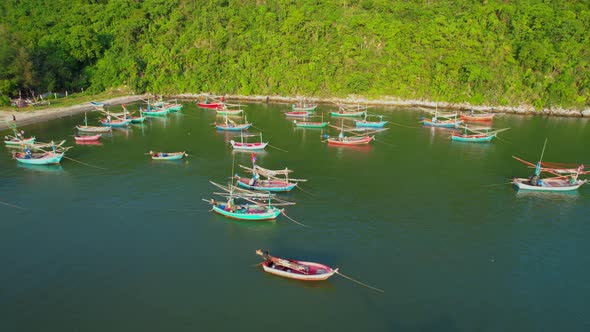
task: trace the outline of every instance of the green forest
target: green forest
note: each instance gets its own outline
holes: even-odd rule
[[[381,0],[198,0],[79,0],[61,1],[39,0],[5,0],[0,3],[0,97],[5,104],[20,91],[27,94],[64,90],[98,92],[114,87],[126,86],[134,91],[162,94],[210,92],[220,94],[344,97],[353,95],[376,99],[386,96],[408,99],[470,103],[476,105],[531,105],[537,108],[558,107],[580,109],[590,105],[590,1],[410,0],[405,1]]]

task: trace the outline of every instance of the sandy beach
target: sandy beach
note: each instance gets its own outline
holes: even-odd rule
[[[51,108],[27,112],[14,112],[0,111],[0,130],[8,129],[8,124],[13,124],[13,114],[16,118],[16,125],[21,126],[39,122],[41,122],[85,112],[94,110],[95,107],[88,103],[59,108]],[[100,101],[101,102],[108,106],[119,105],[126,103],[129,103],[153,97],[147,93],[142,95],[135,95],[119,97]]]

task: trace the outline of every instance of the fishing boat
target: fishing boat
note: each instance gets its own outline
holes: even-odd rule
[[[363,106],[359,105],[353,106],[340,105],[339,103],[338,107],[338,111],[334,112],[330,112],[331,116],[336,117],[364,117],[368,114],[367,113],[368,106]]]
[[[230,143],[233,149],[236,150],[250,151],[255,150],[264,150],[269,143],[267,142],[263,142],[262,137],[262,132],[259,133],[259,135],[253,134],[252,135],[246,134],[246,135],[242,132],[240,135],[240,143],[230,139]],[[246,142],[244,139],[250,137],[260,137],[260,142]]]
[[[433,118],[429,119],[422,117],[421,123],[425,126],[437,127],[446,128],[458,128],[462,124],[462,120],[457,119],[458,113],[446,113],[434,112]]]
[[[204,101],[199,101],[198,103],[198,107],[208,109],[214,109],[223,108],[225,105],[225,98],[224,96],[218,97],[212,96],[208,95],[210,96],[206,96]]]
[[[243,124],[239,124],[234,121],[230,119],[229,119],[227,115],[225,115],[225,122],[223,123],[216,123],[215,125],[217,130],[230,131],[239,131],[246,130],[252,126],[252,123],[248,123],[245,116],[244,117],[244,122]]]
[[[474,113],[472,110],[471,113],[467,114],[461,114],[460,117],[461,120],[469,122],[489,122],[494,120],[495,114],[489,113]]]
[[[528,178],[512,178],[512,184],[520,190],[555,192],[561,192],[577,190],[581,186],[587,182],[587,179],[583,180],[579,179],[579,175],[587,175],[590,171],[585,171],[585,166],[576,164],[545,162],[542,161],[547,141],[546,139],[539,161],[535,164],[514,156],[513,158],[522,163],[530,167],[535,169],[534,174]],[[552,177],[540,178],[543,173],[552,175]]]
[[[131,120],[131,123],[137,124],[139,123],[143,123],[145,121],[146,117],[142,116],[128,116],[127,119]]]
[[[112,128],[109,126],[88,126],[87,117],[85,112],[84,125],[79,125],[75,127],[79,132],[90,133],[107,133],[112,131]]]
[[[301,121],[293,120],[294,125],[299,128],[324,128],[328,126],[330,124],[327,122],[322,122],[324,121],[319,122]]]
[[[455,131],[451,136],[451,140],[455,141],[470,142],[490,142],[498,133],[510,129],[507,128],[491,131],[491,128],[485,128],[471,127],[463,126],[464,131],[460,133]]]
[[[14,125],[13,123],[12,128],[14,135],[6,135],[4,141],[5,145],[9,147],[16,147],[34,143],[36,139],[35,136],[34,136],[27,138],[24,137],[24,131],[18,131],[18,130],[15,124]]]
[[[370,142],[374,140],[374,136],[364,135],[363,136],[341,137],[329,137],[328,136],[327,141],[329,145],[342,146],[348,146],[365,145],[370,143]]]
[[[144,111],[140,106],[140,114],[143,116],[164,116],[168,114],[169,112],[169,110],[168,109],[160,108],[154,108],[152,109],[151,105],[148,105],[147,109]]]
[[[74,138],[76,142],[82,142],[97,141],[99,140],[102,134],[99,134],[95,135],[89,135],[87,136],[75,135]]]
[[[291,105],[292,107],[292,111],[296,112],[299,111],[307,111],[312,112],[310,111],[315,111],[317,107],[317,105],[316,105],[302,101],[299,102]]]
[[[383,116],[379,114],[379,121],[369,121],[367,120],[367,116],[362,120],[355,120],[355,125],[356,127],[365,128],[382,128],[389,122],[387,121],[383,121]]]
[[[305,281],[321,281],[326,280],[338,272],[338,268],[334,269],[326,265],[318,263],[279,258],[269,255],[268,252],[263,252],[260,250],[256,250],[256,254],[262,256],[265,261],[261,264],[264,271],[278,276]]]
[[[42,165],[59,164],[66,151],[72,147],[62,147],[66,140],[63,140],[58,143],[50,142],[52,143],[34,143],[25,147],[23,152],[13,152],[13,158],[19,162],[24,164],[35,165]],[[44,150],[44,148],[48,148],[51,147],[51,151]],[[39,152],[33,152],[30,150],[41,151]]]
[[[183,151],[184,152],[172,152],[168,153],[164,152],[156,152],[150,151],[149,153],[151,157],[152,160],[179,160],[183,158],[188,155]]]
[[[36,165],[40,165],[59,164],[64,154],[64,153],[49,152],[37,153],[31,153],[27,154],[27,152],[14,152],[12,157],[19,162],[25,164]]]
[[[101,102],[93,101],[91,101],[90,104],[95,107],[100,109],[104,108],[105,104]]]
[[[311,115],[312,113],[308,111],[289,111],[291,112],[287,112],[284,114],[288,117],[307,117]]]
[[[131,122],[131,120],[129,119],[110,119],[112,120],[106,119],[102,119],[99,121],[103,126],[116,127],[128,127]]]
[[[176,112],[181,110],[183,106],[183,105],[179,103],[177,102],[179,101],[176,100],[172,101],[161,101],[154,103],[154,106],[164,109],[170,112]]]
[[[238,165],[247,172],[252,173],[252,176],[248,178],[235,175],[237,185],[243,188],[252,190],[276,192],[285,192],[290,191],[298,185],[298,182],[307,181],[303,179],[290,179],[289,174],[293,172],[287,168],[279,170],[272,170],[260,167],[256,163],[256,154],[251,154],[252,168],[241,165]]]
[[[209,201],[203,200],[212,205],[212,211],[228,218],[249,221],[267,221],[276,219],[279,215],[284,213],[284,210],[276,207],[276,205],[291,205],[295,204],[277,198],[269,192],[265,193],[257,192],[252,192],[248,190],[241,189],[232,184],[224,186],[211,181],[209,182],[225,192],[213,193],[225,198],[225,202],[217,202],[214,198]],[[248,202],[243,204],[238,204],[239,201]],[[273,203],[274,199],[278,203]]]

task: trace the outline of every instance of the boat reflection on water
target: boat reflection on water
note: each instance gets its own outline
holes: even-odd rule
[[[546,201],[552,201],[564,203],[565,202],[572,202],[578,199],[580,196],[577,190],[560,192],[535,191],[527,190],[516,190],[516,197],[519,199],[530,199]]]
[[[348,151],[358,152],[369,153],[372,149],[372,144],[358,145],[343,146],[337,145],[333,145],[327,144],[328,148],[339,151],[337,152],[339,153],[343,153],[341,152]]]
[[[92,145],[99,146],[103,145],[100,141],[96,140],[98,141],[75,141],[76,145]]]
[[[24,169],[28,171],[42,173],[64,173],[64,171],[61,165],[60,164],[52,165],[39,165],[29,164],[17,163],[17,167]]]

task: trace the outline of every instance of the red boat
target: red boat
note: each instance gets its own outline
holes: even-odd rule
[[[307,111],[289,111],[291,112],[286,112],[285,115],[289,117],[306,117],[310,116],[311,112]]]
[[[487,114],[480,114],[462,115],[461,114],[460,119],[464,121],[477,122],[487,122],[492,121],[495,115],[496,114],[489,114],[485,113]]]
[[[86,136],[82,136],[78,135],[74,136],[74,139],[78,142],[82,142],[97,141],[100,139],[101,135],[102,134],[96,134],[98,135]]]
[[[341,138],[337,137],[331,137],[327,138],[328,144],[330,145],[345,146],[349,146],[364,145],[369,144],[373,139],[374,141],[374,136],[364,136],[356,137],[352,136],[354,137],[345,137]]]
[[[205,103],[199,102],[198,105],[200,108],[215,109],[222,108],[224,107],[224,103]]]
[[[328,266],[318,263],[284,259],[271,256],[266,252],[263,253],[260,249],[255,252],[266,260],[262,263],[263,271],[276,275],[288,278],[307,281],[321,281],[329,278],[336,273],[338,273],[338,268],[334,269]]]

